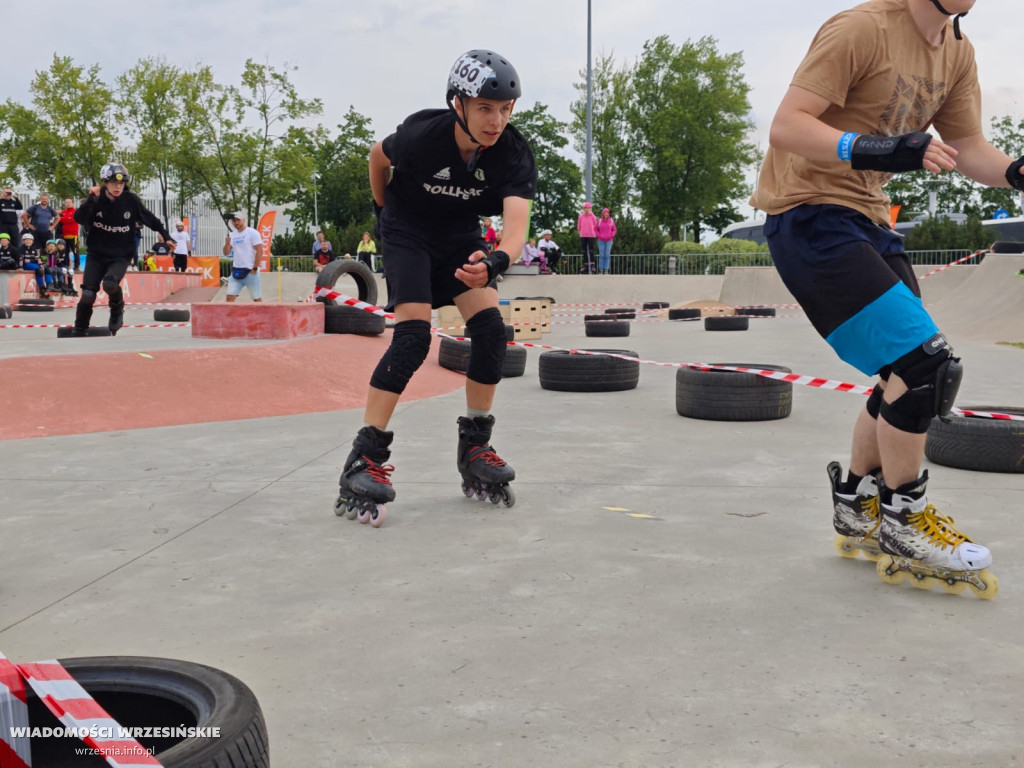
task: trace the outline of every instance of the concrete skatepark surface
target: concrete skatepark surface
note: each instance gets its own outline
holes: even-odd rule
[[[797,386],[792,417],[779,421],[736,423],[687,420],[674,413],[675,369],[643,366],[636,391],[584,394],[542,391],[537,380],[538,350],[529,351],[526,375],[501,383],[493,445],[517,469],[515,508],[463,499],[455,466],[455,420],[465,407],[459,377],[439,369],[432,353],[421,377],[455,382],[400,405],[393,422],[396,499],[379,531],[332,515],[338,472],[362,419],[361,406],[328,399],[318,376],[287,381],[310,404],[308,413],[170,425],[182,405],[169,396],[148,406],[168,413],[168,426],[113,425],[113,430],[0,441],[0,650],[16,661],[115,654],[177,657],[225,669],[252,686],[266,714],[274,766],[859,766],[1006,766],[1024,759],[1024,573],[1019,517],[1024,475],[986,474],[931,466],[930,500],[993,552],[1001,593],[992,601],[881,583],[868,560],[845,560],[834,553],[826,463],[848,460],[850,431],[863,397]],[[635,323],[627,339],[587,339],[581,323],[558,325],[540,342],[568,348],[620,348],[660,362],[781,363],[800,373],[865,384],[869,381],[836,358],[803,317],[752,320],[746,333],[710,333],[694,322]],[[1020,405],[1024,351],[996,343],[1024,340],[1024,280],[1013,279],[1018,257],[988,258],[935,302],[952,302],[946,330],[967,369],[958,404]],[[264,351],[294,343],[194,341],[187,328],[127,329],[113,339],[56,340],[53,329],[0,329],[0,381],[5,392],[32,360],[40,393],[76,386],[58,355],[119,358],[233,350]],[[592,278],[506,278],[501,297],[552,295],[562,303],[718,299],[705,285]],[[326,338],[359,399],[377,356],[350,352],[384,339]],[[984,333],[974,322],[990,306],[1009,324]],[[70,322],[56,314],[16,314],[11,323]],[[207,378],[195,383],[225,402],[236,395]],[[27,407],[30,389],[4,401],[5,413]],[[134,383],[110,376],[112,398]],[[247,364],[258,391],[260,366]],[[971,294],[972,281],[995,293]]]

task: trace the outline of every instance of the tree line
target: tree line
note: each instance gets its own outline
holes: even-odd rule
[[[161,57],[143,58],[108,83],[97,65],[85,66],[55,54],[48,70],[36,72],[30,84],[31,104],[0,103],[0,178],[6,183],[26,182],[59,197],[81,197],[96,182],[101,164],[115,158],[127,164],[137,183],[154,182],[159,190],[164,221],[187,214],[188,201],[204,195],[220,213],[242,209],[253,222],[268,205],[286,206],[301,231],[315,223],[353,243],[373,219],[366,163],[370,147],[378,139],[369,117],[350,107],[336,127],[308,126],[323,114],[323,100],[301,96],[291,79],[296,68],[247,60],[238,83],[218,83],[209,65],[182,68]],[[617,252],[658,252],[667,240],[697,239],[743,218],[738,207],[752,191],[747,183],[762,156],[749,137],[754,128],[741,52],[721,52],[715,38],[706,37],[676,45],[665,34],[647,42],[634,63],[618,64],[612,54],[596,58],[592,81],[592,169],[594,206],[611,208],[619,228]],[[511,119],[533,148],[538,168],[538,185],[531,226],[571,238],[584,195],[580,156],[585,151],[586,77],[581,70],[567,123],[554,118],[547,104],[518,104]],[[1000,207],[1014,211],[1013,192],[982,188],[958,174],[943,174],[938,207],[986,217]],[[901,217],[926,209],[932,175],[921,172],[897,176],[888,188],[894,202],[903,205]],[[992,142],[1015,157],[1024,142],[1024,125],[1007,117],[992,121]]]

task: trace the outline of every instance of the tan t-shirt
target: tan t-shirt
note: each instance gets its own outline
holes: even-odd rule
[[[981,104],[973,47],[967,39],[955,40],[951,23],[946,27],[943,44],[935,46],[928,42],[915,24],[906,0],[871,0],[833,17],[820,29],[791,83],[831,102],[819,119],[842,131],[889,136],[923,131],[933,124],[944,141],[954,140],[981,133]],[[838,204],[858,210],[879,223],[889,227],[889,199],[882,189],[892,174],[853,170],[847,161],[816,162],[799,155],[769,147],[751,205],[773,215],[802,204]]]

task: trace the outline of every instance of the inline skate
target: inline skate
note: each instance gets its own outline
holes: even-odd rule
[[[390,456],[389,447],[393,439],[393,432],[380,430],[371,426],[364,426],[358,432],[339,479],[339,494],[334,506],[334,514],[364,523],[370,523],[372,527],[381,527],[386,517],[386,503],[394,500],[395,492],[389,477],[395,467],[385,463]]]
[[[855,559],[859,553],[869,560],[877,561],[881,554],[878,539],[881,518],[879,502],[880,467],[853,483],[855,476],[842,481],[842,466],[833,460],[826,469],[831,485],[834,514],[833,523],[837,535],[833,543],[841,556]]]
[[[515,479],[515,470],[497,455],[489,443],[495,420],[493,416],[481,417],[459,417],[458,422],[459,437],[457,463],[462,479],[462,490],[467,498],[488,499],[494,504],[501,502],[507,507],[513,507],[516,496],[508,484]]]

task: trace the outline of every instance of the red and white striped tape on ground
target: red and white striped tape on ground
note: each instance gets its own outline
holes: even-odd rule
[[[18,665],[18,670],[39,698],[67,729],[74,729],[79,733],[90,733],[79,738],[115,768],[148,768],[162,765],[138,741],[121,733],[121,727],[56,660],[38,662]],[[91,733],[102,734],[95,737]]]
[[[989,253],[989,249],[984,249],[975,252],[967,256],[933,270],[918,278],[919,281],[939,273],[951,267],[970,260],[982,254]]]
[[[16,666],[0,652],[0,765],[4,768],[31,768],[30,738],[23,731],[17,735],[18,730],[28,728],[29,724],[27,701],[23,681]]]

